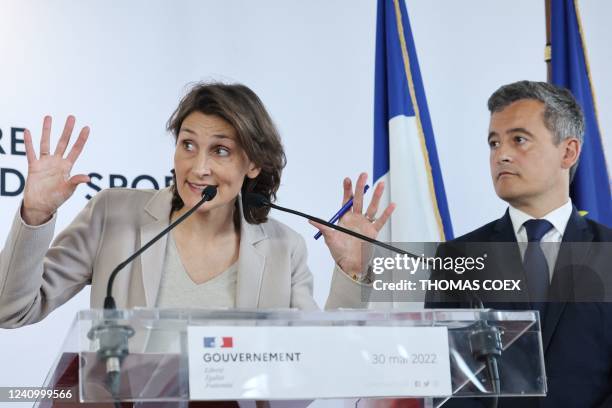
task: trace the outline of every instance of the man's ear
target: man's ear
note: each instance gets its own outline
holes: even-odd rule
[[[567,169],[571,168],[578,160],[581,150],[580,141],[574,137],[570,137],[562,141],[563,154],[562,159],[562,168]]]
[[[253,179],[257,177],[260,173],[261,172],[261,168],[256,166],[255,164],[251,162],[249,165],[249,168],[246,174],[246,178],[247,176],[249,179]]]

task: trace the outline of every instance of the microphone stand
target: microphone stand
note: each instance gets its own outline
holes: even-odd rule
[[[485,320],[481,320],[476,323],[474,328],[470,335],[470,345],[472,349],[472,353],[477,360],[485,362],[488,376],[491,380],[492,394],[496,394],[492,398],[490,407],[495,408],[498,406],[498,396],[501,390],[501,383],[499,374],[498,359],[502,353],[501,331],[498,327],[491,325]]]
[[[115,407],[120,407],[121,363],[129,353],[128,340],[136,333],[131,326],[119,324],[113,320],[121,317],[116,309],[116,304],[112,294],[113,283],[118,273],[136,258],[188,217],[194,213],[199,207],[216,196],[217,190],[216,186],[207,186],[202,193],[202,198],[194,207],[190,209],[115,268],[108,279],[107,292],[104,302],[104,314],[105,321],[91,328],[87,335],[90,340],[99,342],[99,347],[97,353],[98,360],[104,362],[106,367],[106,384],[113,398]]]
[[[491,381],[491,393],[495,395],[491,399],[490,408],[497,408],[499,395],[501,388],[501,384],[498,363],[498,358],[500,358],[503,350],[501,338],[502,331],[495,325],[491,325],[485,320],[479,320],[474,326],[469,335],[469,340],[472,354],[476,360],[486,363],[486,371],[488,376]],[[468,295],[470,299],[470,307],[476,309],[484,309],[484,304],[477,294],[469,290]]]

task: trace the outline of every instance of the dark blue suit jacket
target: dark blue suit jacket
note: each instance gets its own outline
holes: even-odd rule
[[[608,303],[612,295],[612,254],[606,252],[604,246],[588,244],[599,242],[612,242],[612,229],[580,216],[574,208],[563,235],[563,242],[558,255],[550,291],[556,294],[558,300],[548,304],[545,315],[542,319],[542,334],[548,390],[546,398],[499,398],[499,407],[548,407],[612,407],[612,303]],[[503,217],[442,246],[440,251],[445,252],[444,247],[477,242],[496,242],[517,243],[509,214],[507,211]],[[498,277],[509,276],[517,271],[523,271],[518,245],[506,244],[502,262],[491,261],[496,265]],[[470,307],[465,300],[447,299],[427,295],[427,307]],[[454,407],[488,407],[487,399],[469,400],[457,398],[449,401],[445,406]],[[528,309],[528,303],[503,303],[505,309]],[[485,307],[500,308],[498,304],[485,301]],[[571,248],[570,243],[584,243]]]

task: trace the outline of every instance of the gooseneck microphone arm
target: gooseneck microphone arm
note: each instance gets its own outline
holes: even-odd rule
[[[272,203],[261,194],[253,193],[248,193],[244,195],[246,204],[255,207],[265,207],[265,206],[302,217],[321,224],[349,235],[386,249],[396,253],[399,253],[414,258],[418,258],[419,256],[366,236],[338,225],[332,224],[322,219],[291,209],[277,205]]]
[[[211,200],[216,196],[217,190],[215,186],[206,186],[202,192],[202,198],[196,205],[181,216],[162,231],[114,269],[109,278],[107,285],[107,293],[104,302],[104,309],[108,309],[112,310],[116,309],[116,305],[112,293],[113,284],[116,276],[122,269],[133,261],[137,257],[145,251],[166,234],[188,217],[207,201]]]
[[[87,338],[98,343],[97,357],[106,365],[106,385],[112,396],[116,408],[120,407],[121,369],[122,362],[129,354],[128,340],[136,333],[131,326],[119,323],[116,319],[118,315],[115,302],[112,293],[113,283],[118,273],[137,257],[149,248],[163,236],[196,211],[204,202],[212,200],[217,195],[217,187],[208,185],[202,192],[202,198],[198,203],[143,246],[113,270],[108,280],[107,293],[104,303],[104,320],[90,329]]]

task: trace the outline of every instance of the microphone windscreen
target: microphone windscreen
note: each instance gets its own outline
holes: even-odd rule
[[[265,207],[269,205],[270,204],[267,198],[264,196],[260,194],[256,193],[247,193],[243,195],[243,200],[246,205],[251,207],[258,208]]]
[[[205,187],[202,192],[202,197],[207,197],[207,201],[209,201],[213,199],[216,196],[217,192],[217,187],[215,186],[209,185]]]

